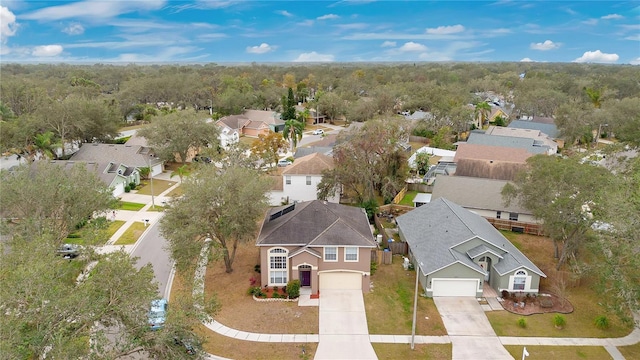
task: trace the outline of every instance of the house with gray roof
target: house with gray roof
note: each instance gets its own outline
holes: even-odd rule
[[[155,156],[150,148],[139,145],[117,144],[85,143],[80,148],[70,159],[71,162],[82,162],[93,165],[87,167],[94,171],[106,184],[114,189],[114,197],[123,193],[125,186],[132,182],[140,184],[140,169],[150,167],[150,176],[156,176],[164,171],[164,162]]]
[[[439,198],[396,218],[401,240],[408,243],[410,255],[418,274],[419,281],[426,295],[430,297],[449,296],[467,296],[482,297],[485,283],[499,293],[504,290],[514,293],[538,294],[540,278],[547,276],[484,218],[444,198]]]
[[[301,287],[311,289],[311,293],[316,295],[326,289],[344,289],[361,290],[365,293],[370,291],[370,272],[371,250],[377,247],[365,210],[361,208],[317,200],[313,200],[289,205],[271,208],[266,215],[256,242],[260,250],[261,284],[268,287],[285,286],[289,280],[300,279]]]
[[[535,232],[541,222],[533,216],[532,212],[523,207],[516,201],[511,201],[507,206],[500,192],[509,181],[474,177],[438,175],[433,184],[432,199],[445,198],[495,223],[500,222],[504,224],[503,228],[513,231],[530,232]],[[531,225],[531,230],[523,228]]]
[[[482,132],[473,131],[470,134],[466,142],[469,144],[500,147],[505,148],[505,151],[510,151],[511,148],[519,149],[523,149],[532,154],[547,154],[550,150],[549,146],[542,143],[538,142],[531,138],[508,136],[499,136],[486,134]]]

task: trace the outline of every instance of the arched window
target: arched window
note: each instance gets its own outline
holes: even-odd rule
[[[286,285],[288,280],[288,258],[287,260],[288,250],[281,248],[274,248],[269,251],[269,286],[277,286]]]
[[[527,272],[523,270],[517,270],[514,277],[513,290],[524,290],[525,288],[526,281],[527,277]]]

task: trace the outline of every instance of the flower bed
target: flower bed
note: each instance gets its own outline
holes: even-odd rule
[[[506,299],[502,299],[501,303],[504,309],[512,313],[524,315],[540,314],[545,313],[563,313],[565,314],[573,312],[573,305],[568,300],[560,298],[554,294],[546,293],[531,297],[521,297],[515,298],[512,296]]]

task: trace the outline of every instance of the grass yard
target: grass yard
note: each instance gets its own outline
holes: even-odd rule
[[[381,360],[410,359],[431,359],[435,360],[448,359],[452,359],[452,348],[451,344],[415,344],[415,350],[411,350],[410,345],[406,344],[373,343],[372,345],[377,356]]]
[[[373,286],[372,291],[364,296],[365,306],[369,331],[370,334],[411,334],[415,281],[415,271],[405,271],[401,264],[402,258],[396,254],[393,258],[393,264],[389,265],[380,264],[371,279]],[[446,335],[446,331],[432,299],[419,296],[416,327],[416,335]]]
[[[134,211],[138,211],[142,209],[146,204],[137,203],[122,201],[118,201],[119,207],[120,210]]]
[[[256,302],[247,292],[250,286],[249,278],[257,277],[259,286],[259,274],[254,271],[254,267],[258,262],[259,250],[253,243],[239,244],[233,267],[234,271],[228,275],[225,271],[224,266],[221,260],[208,265],[205,281],[205,290],[207,294],[216,293],[222,305],[221,310],[215,319],[223,324],[232,328],[249,332],[268,333],[303,334],[315,334],[319,333],[318,324],[318,307],[299,307],[296,302]]]
[[[145,223],[141,222],[134,222],[122,235],[115,243],[114,245],[128,245],[135,244],[139,238],[146,229]]]
[[[527,324],[526,329],[518,326],[517,321],[522,315],[513,314],[506,311],[495,311],[486,313],[494,329],[499,336],[532,336],[555,337],[594,337],[598,338],[627,336],[633,328],[629,325],[625,325],[612,313],[607,313],[605,309],[599,305],[599,296],[585,279],[581,282],[576,282],[577,286],[567,286],[565,291],[567,298],[574,308],[573,313],[563,315],[566,320],[566,326],[560,331],[553,326],[553,318],[555,314],[537,314],[524,316]],[[550,239],[532,235],[503,232],[505,236],[544,272],[549,278],[541,284],[541,291],[557,293],[553,288],[554,280],[560,275],[555,269],[555,260],[553,256],[553,245]],[[602,330],[595,327],[594,322],[595,318],[601,315],[607,316],[610,326],[608,330]]]
[[[418,193],[418,191],[407,191],[405,195],[399,203],[399,205],[402,205],[409,206],[413,207],[413,201],[415,197]]]
[[[183,193],[182,188],[180,187],[176,187],[170,192],[165,196],[172,197],[178,197],[182,195]]]
[[[102,245],[108,241],[111,237],[125,222],[120,220],[112,221],[105,221],[106,227],[98,229],[92,228],[90,224],[70,234],[69,237],[65,239],[65,243],[84,245]]]
[[[626,359],[640,359],[640,343],[636,343],[636,344],[630,346],[618,347],[617,348],[622,354]]]
[[[541,360],[556,359],[570,360],[573,359],[611,359],[611,357],[604,347],[594,346],[579,346],[574,347],[570,346],[526,346],[529,356],[525,359],[530,360],[543,359]],[[509,346],[504,346],[515,359],[521,359],[523,352],[523,346],[507,345]]]
[[[164,180],[154,179],[153,182],[153,195],[158,196],[163,192],[178,182],[176,181],[168,181]],[[150,180],[142,180],[140,186],[141,187],[137,190],[137,194],[144,195],[151,195],[151,187]]]

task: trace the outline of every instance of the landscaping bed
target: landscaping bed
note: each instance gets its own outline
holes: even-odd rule
[[[507,298],[502,298],[501,304],[505,310],[515,314],[526,315],[549,313],[561,313],[565,314],[572,313],[574,309],[572,304],[568,300],[560,298],[559,296],[549,293],[545,293],[537,296],[525,297],[512,296]]]

